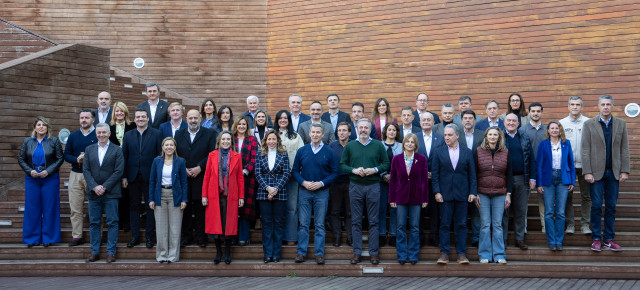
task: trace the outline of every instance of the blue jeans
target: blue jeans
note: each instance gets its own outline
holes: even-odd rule
[[[243,218],[239,218],[238,223],[238,241],[249,242],[250,240],[250,223],[248,219]]]
[[[104,210],[106,217],[106,224],[108,228],[107,245],[107,254],[116,255],[116,245],[118,238],[118,226],[119,222],[118,211],[118,207],[119,199],[115,198],[107,198],[103,196],[96,199],[90,199],[89,202],[90,237],[91,251],[92,254],[99,254],[101,241],[101,229],[102,213]]]
[[[564,184],[562,181],[561,171],[553,169],[551,184],[542,186],[544,191],[543,196],[545,211],[545,230],[549,246],[551,247],[562,248],[565,224],[565,210],[568,194],[568,185]]]
[[[604,242],[608,242],[614,239],[615,235],[615,230],[614,225],[616,214],[616,206],[619,190],[619,181],[616,179],[611,169],[606,169],[604,173],[603,177],[599,180],[590,185],[590,191],[592,204],[591,207],[591,216],[592,238],[594,240],[604,240]],[[601,221],[603,200],[605,205],[604,226],[604,235],[602,232]]]
[[[479,210],[476,206],[471,205],[469,206],[470,226],[472,231],[471,240],[472,243],[479,242],[479,238],[481,225],[481,220]]]
[[[306,256],[309,240],[309,226],[310,226],[312,210],[314,214],[314,224],[315,228],[314,243],[315,255],[324,255],[325,235],[325,220],[329,199],[329,189],[326,188],[311,192],[300,186],[299,193],[299,219],[300,223],[298,233],[298,240],[297,253]]]
[[[299,219],[298,214],[298,200],[299,184],[292,177],[287,184],[287,191],[286,212],[284,234],[284,241],[290,242],[294,242],[298,241],[298,223]]]
[[[376,183],[369,185],[362,185],[351,182],[349,186],[350,202],[352,217],[353,253],[360,255],[362,252],[362,222],[364,209],[367,209],[367,216],[369,224],[369,255],[378,255],[379,247],[379,243],[378,239],[374,238],[379,236],[378,227],[379,201],[380,203],[380,187],[378,183]]]
[[[506,195],[491,195],[479,194],[478,197],[480,200],[480,206],[479,210],[481,227],[480,227],[478,252],[480,260],[485,259],[496,262],[500,259],[506,259],[505,246],[505,242],[503,235],[502,221]]]
[[[261,213],[262,231],[262,238],[264,257],[269,258],[280,259],[284,228],[284,224],[286,201],[276,200],[268,201],[270,200],[260,200],[259,203]]]
[[[389,208],[390,219],[389,232],[389,236],[394,237],[396,236],[397,222],[397,217],[396,208],[390,208],[388,202],[389,184],[381,180],[380,185],[380,194],[379,217],[379,234],[382,238],[387,235],[386,222],[387,211]]]
[[[448,255],[450,252],[450,239],[451,225],[453,220],[454,226],[456,250],[457,254],[466,254],[467,247],[466,246],[466,241],[468,232],[467,227],[467,223],[468,202],[466,201],[445,201],[439,204],[440,206],[440,211],[442,216],[440,224],[440,252]]]
[[[25,206],[23,222],[23,243],[28,244],[51,243],[57,243],[61,241],[60,206],[60,181],[59,174],[55,173],[44,178],[34,178],[29,175],[25,176]]]
[[[418,257],[420,248],[420,239],[419,228],[421,205],[397,205],[397,241],[396,245],[397,251],[397,257],[398,261],[406,261],[408,257],[411,262],[418,261]],[[410,235],[407,250],[407,242],[406,225],[407,217],[409,217]]]

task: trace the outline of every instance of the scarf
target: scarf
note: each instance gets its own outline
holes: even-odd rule
[[[222,192],[225,198],[228,194],[229,170],[231,154],[229,154],[229,149],[220,148],[219,153],[218,165],[219,175],[219,191]]]

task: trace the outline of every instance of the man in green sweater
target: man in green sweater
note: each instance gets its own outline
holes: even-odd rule
[[[367,213],[369,224],[369,252],[372,264],[379,264],[379,242],[378,219],[380,196],[380,178],[379,173],[390,170],[390,162],[383,144],[380,141],[370,138],[371,124],[368,119],[359,119],[357,123],[358,138],[354,141],[348,143],[345,147],[340,162],[340,170],[349,174],[350,183],[349,188],[352,218],[353,252],[354,254],[350,264],[356,264],[361,262],[362,246],[362,214],[366,204]]]

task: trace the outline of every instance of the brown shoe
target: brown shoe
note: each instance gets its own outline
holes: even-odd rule
[[[325,264],[325,259],[323,255],[317,255],[315,259],[316,259],[316,263],[320,265]]]
[[[457,262],[460,264],[469,264],[469,260],[468,259],[465,255],[466,254],[459,254],[458,257]]]
[[[521,249],[522,250],[527,250],[528,248],[528,247],[524,242],[523,240],[516,240],[515,245],[517,247]]]
[[[294,263],[303,263],[305,259],[303,255],[299,254],[297,254],[297,255],[294,261],[296,262]]]
[[[447,264],[449,262],[449,258],[447,254],[443,253],[441,253],[441,254],[438,260],[437,259],[437,264]]]
[[[360,263],[362,259],[361,260],[361,255],[359,254],[354,254],[350,262],[352,264],[356,264]]]
[[[380,255],[371,255],[370,260],[371,258],[371,263],[374,265],[378,265],[380,261],[379,256]]]
[[[289,241],[289,243],[288,241],[286,245],[289,246],[295,246],[296,244],[296,242],[293,242]]]
[[[92,254],[85,260],[88,262],[95,262],[95,261],[99,260],[99,255],[97,254]]]
[[[111,263],[116,261],[115,255],[113,254],[108,254],[106,260],[107,263]]]

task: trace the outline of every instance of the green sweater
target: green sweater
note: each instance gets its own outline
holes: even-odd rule
[[[340,162],[340,170],[348,174],[351,182],[362,185],[369,185],[380,182],[380,175],[378,174],[373,174],[365,177],[361,177],[352,173],[352,169],[361,167],[366,168],[364,169],[377,167],[378,173],[389,171],[390,167],[390,163],[384,146],[380,141],[373,139],[365,146],[357,140],[350,141],[345,147]]]

